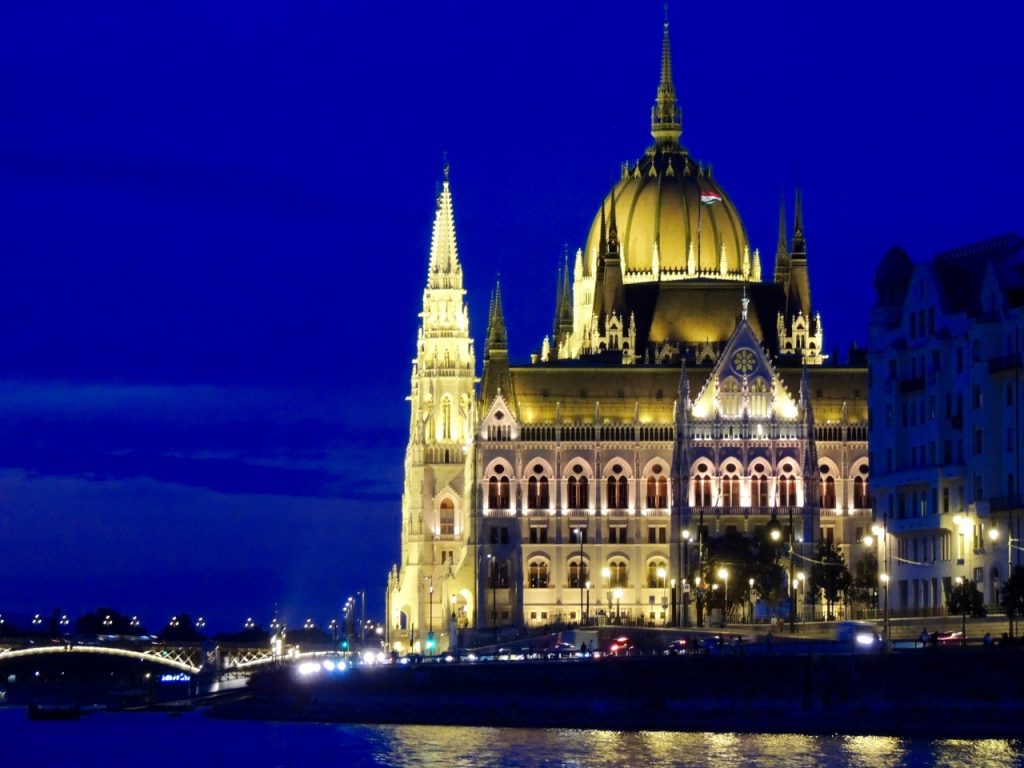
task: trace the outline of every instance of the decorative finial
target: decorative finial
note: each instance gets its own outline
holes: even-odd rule
[[[741,301],[742,309],[742,319],[745,323],[747,321],[748,313],[749,297],[748,299],[746,284],[743,284],[743,293]]]
[[[677,145],[682,131],[682,122],[681,111],[677,102],[671,74],[671,50],[666,2],[661,64],[661,75],[655,104],[652,108],[651,119],[651,133],[657,144]]]
[[[442,162],[443,160],[443,169],[444,181],[445,183],[449,182],[450,166],[447,158],[447,154],[446,149],[443,153]]]

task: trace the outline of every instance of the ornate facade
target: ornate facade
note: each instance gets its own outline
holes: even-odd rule
[[[808,562],[818,538],[832,538],[853,561],[861,555],[857,540],[870,522],[868,495],[866,368],[831,364],[823,352],[822,317],[812,305],[800,197],[789,239],[783,211],[773,276],[764,279],[760,250],[750,248],[740,216],[709,168],[696,162],[681,143],[682,119],[672,80],[668,23],[662,40],[661,77],[651,117],[652,145],[636,163],[624,165],[621,177],[600,205],[585,242],[558,275],[552,333],[526,366],[510,362],[501,287],[491,297],[482,379],[477,387],[447,173],[439,196],[411,392],[411,416],[402,511],[402,561],[389,574],[387,611],[391,644],[403,648],[447,647],[456,629],[552,624],[610,615],[657,624],[681,622],[700,571],[701,553],[709,540],[729,534],[757,536],[774,523],[785,526],[798,567]]]

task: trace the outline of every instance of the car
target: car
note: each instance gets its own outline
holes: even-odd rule
[[[940,645],[958,645],[964,642],[964,638],[963,633],[959,631],[945,631],[937,634],[936,642]]]
[[[634,655],[638,652],[634,643],[628,636],[618,636],[608,643],[604,651],[604,655],[615,656],[621,656]]]
[[[466,648],[458,648],[453,651],[448,651],[441,657],[443,661],[447,663],[458,662],[472,662],[477,660],[476,655]]]
[[[558,642],[546,647],[544,653],[545,658],[551,659],[574,658],[579,651],[573,644],[565,642]]]
[[[683,637],[675,640],[668,645],[664,652],[665,655],[684,655],[694,653],[696,649],[695,644],[687,637]]]

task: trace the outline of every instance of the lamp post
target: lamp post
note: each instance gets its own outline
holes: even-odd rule
[[[889,574],[883,571],[879,577],[883,590],[883,633],[887,641],[889,640],[889,615],[888,596]]]
[[[667,572],[664,567],[659,567],[656,572],[656,573],[660,587],[664,590],[667,588],[667,581],[666,583]],[[663,618],[663,624],[667,623]]]
[[[722,621],[724,627],[728,613],[728,581],[729,573],[726,568],[723,567],[718,570],[717,576],[724,582],[723,609],[723,616]]]
[[[583,546],[584,542],[583,537],[584,528],[581,526],[572,528],[578,539],[580,544],[579,561],[579,567],[577,573],[577,577],[580,594],[580,621],[582,625],[584,610],[584,551]]]
[[[426,579],[428,582],[428,632],[427,645],[428,655],[432,654],[435,645],[432,617],[433,595],[434,587],[432,581],[432,576],[428,575]],[[362,625],[366,623],[361,621],[361,636],[362,634]]]
[[[682,531],[683,547],[683,567],[684,569],[682,583],[682,608],[683,612],[682,621],[683,628],[689,627],[689,597],[688,580],[690,576],[689,571],[689,546],[691,535],[690,530],[686,529]]]
[[[617,622],[621,623],[621,599],[623,595],[623,590],[617,586],[613,591],[613,596],[616,601],[616,618]]]
[[[492,553],[487,553],[488,567],[488,573],[491,584],[492,596],[492,618],[491,627],[493,633],[496,637],[497,617],[496,592],[497,584],[497,564],[495,555]]]
[[[589,603],[590,595],[591,583],[588,579],[585,583],[586,593],[586,606],[584,614],[584,623],[588,622],[589,614]]]
[[[610,580],[611,572],[609,567],[606,566],[601,569],[601,575],[603,580],[604,588],[606,589],[610,588]],[[609,603],[609,613],[611,610],[611,596],[609,593],[607,596]]]
[[[677,606],[677,581],[674,577],[670,582],[671,588],[671,612],[670,617],[672,626],[678,626],[677,621],[677,614],[676,610]]]
[[[961,648],[965,647],[966,639],[966,615],[967,611],[966,588],[966,580],[962,577],[957,575],[955,582],[960,591],[960,600],[962,619]]]
[[[793,582],[794,572],[794,560],[795,556],[794,539],[793,510],[792,506],[788,507],[789,517],[790,541],[790,581]],[[790,603],[790,629],[791,633],[795,633],[796,597],[793,593]]]
[[[1013,571],[1012,562],[1012,554],[1015,543],[1019,543],[1020,539],[1013,537],[1008,519],[1007,532],[1007,561],[1006,584],[1008,589],[1009,581]],[[1008,609],[1007,614],[1008,626],[1008,637],[1014,638],[1014,631],[1012,615]],[[1000,535],[998,528],[994,526],[989,529],[989,536],[993,543],[997,541]]]
[[[797,593],[801,608],[800,607],[799,618],[801,625],[805,620],[805,611],[802,606],[805,604],[805,597],[806,593],[805,584],[806,574],[802,571],[797,571]],[[812,622],[814,619],[813,610],[812,612]]]
[[[748,594],[749,608],[748,623],[752,625],[753,621],[754,599],[753,599],[755,579],[751,576],[748,580],[748,585],[749,589]]]

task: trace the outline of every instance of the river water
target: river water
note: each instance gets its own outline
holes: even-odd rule
[[[1018,766],[1024,764],[1024,742],[1013,740],[919,740],[882,737],[811,736],[721,733],[622,732],[601,730],[544,730],[427,726],[378,726],[212,720],[196,712],[175,716],[159,713],[99,713],[71,722],[32,722],[22,708],[0,708],[0,763],[7,765],[73,765],[87,768],[137,764],[149,768],[182,768],[186,766],[243,766],[250,768],[294,766],[309,768],[311,760],[330,766],[389,766],[475,768],[498,766],[554,766],[570,768],[602,768],[616,766],[744,766],[800,768],[807,766],[854,766],[861,768],[900,766]]]

